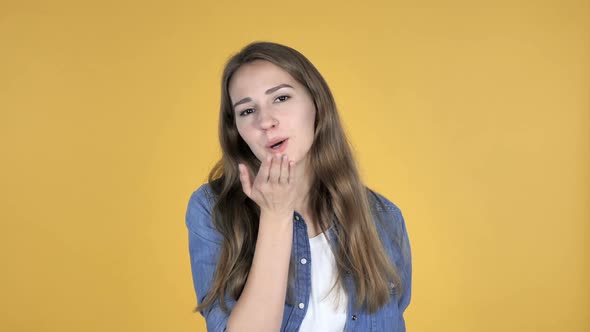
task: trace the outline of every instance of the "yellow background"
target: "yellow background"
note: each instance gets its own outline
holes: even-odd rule
[[[590,4],[586,1],[477,2],[469,1],[370,1],[349,3],[338,1],[121,1],[17,1],[0,3],[0,197],[1,331],[205,331],[201,316],[190,313],[195,301],[189,264],[184,214],[190,193],[201,184],[219,155],[216,131],[221,68],[228,56],[252,40],[270,40],[293,46],[311,59],[331,85],[367,184],[397,203],[404,213],[412,242],[414,271],[412,302],[406,314],[408,331],[590,331],[590,19]]]

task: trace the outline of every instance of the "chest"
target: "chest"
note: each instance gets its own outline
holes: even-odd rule
[[[321,250],[317,250],[318,244],[308,237],[307,231],[303,225],[299,225],[302,229],[295,229],[294,234],[292,254],[292,267],[294,274],[290,286],[292,294],[291,302],[285,305],[281,331],[291,332],[302,331],[313,331],[318,329],[310,329],[308,312],[313,315],[318,313],[316,291],[324,292],[327,285],[333,285],[336,269],[326,268],[326,264],[331,264],[333,259],[326,251],[330,246],[323,246]],[[389,303],[381,308],[376,312],[370,314],[362,310],[356,310],[354,304],[356,294],[349,292],[343,292],[346,296],[339,298],[345,301],[344,305],[335,308],[329,315],[333,321],[332,325],[335,329],[320,329],[324,331],[368,332],[372,331],[379,332],[387,331],[398,332],[405,332],[405,325],[402,314],[399,309],[397,298],[392,287],[390,294],[391,298]],[[352,281],[347,279],[344,286],[348,289],[352,289]]]

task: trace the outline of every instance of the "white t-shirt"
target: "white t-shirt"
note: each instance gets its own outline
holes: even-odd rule
[[[313,332],[317,331],[328,332],[342,332],[346,323],[347,305],[348,300],[344,290],[339,290],[337,286],[332,289],[334,285],[337,277],[337,271],[335,259],[326,236],[322,233],[310,239],[311,259],[311,293],[306,314],[299,329],[300,332]]]

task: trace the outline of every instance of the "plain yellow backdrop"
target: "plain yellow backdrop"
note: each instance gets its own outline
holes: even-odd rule
[[[250,41],[267,40],[287,44],[301,51],[319,68],[332,88],[366,183],[402,207],[413,248],[413,298],[406,315],[408,331],[536,331],[590,331],[590,12],[589,1],[433,1],[251,1],[1,1],[0,6],[0,222],[0,331],[205,331],[203,319],[191,311],[195,303],[188,254],[184,214],[190,193],[202,183],[219,155],[216,130],[221,69],[229,56]]]

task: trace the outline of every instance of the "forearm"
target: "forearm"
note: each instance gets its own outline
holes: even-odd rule
[[[227,331],[278,331],[281,325],[287,288],[289,265],[291,252],[293,228],[292,223],[292,214],[287,216],[275,216],[262,213],[261,215],[256,246],[252,264],[248,277],[241,295],[234,308],[228,320]]]

